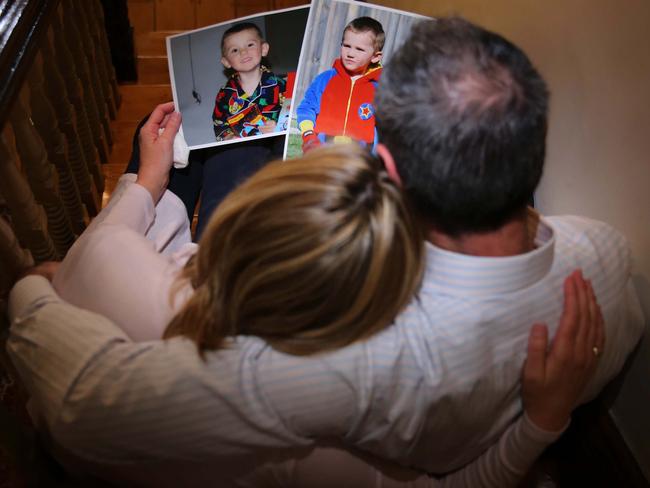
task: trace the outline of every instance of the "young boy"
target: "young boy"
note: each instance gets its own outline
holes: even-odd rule
[[[269,50],[269,44],[264,39],[258,26],[249,22],[235,24],[223,33],[221,43],[222,63],[230,77],[225,86],[218,92],[212,117],[216,139],[220,141],[242,137],[274,132],[281,108],[286,84],[284,79],[276,77],[265,65],[265,57]]]
[[[373,101],[375,89],[382,69],[380,64],[385,36],[382,25],[371,17],[359,17],[348,23],[343,32],[340,58],[335,61],[332,68],[320,74],[313,80],[297,110],[297,118],[303,141],[302,146],[304,152],[326,141],[343,142],[354,140],[370,145],[375,143],[375,126]]]

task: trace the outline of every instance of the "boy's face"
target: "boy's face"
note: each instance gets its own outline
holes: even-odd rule
[[[247,29],[230,35],[223,41],[223,51],[221,61],[226,68],[231,68],[239,73],[246,72],[250,72],[259,69],[262,57],[267,55],[269,48],[269,44],[262,41],[255,29]]]
[[[371,63],[378,63],[381,59],[382,53],[379,51],[375,51],[374,42],[374,35],[370,31],[361,32],[357,32],[349,28],[344,34],[341,46],[341,61],[344,67],[350,75],[354,76],[363,74]]]

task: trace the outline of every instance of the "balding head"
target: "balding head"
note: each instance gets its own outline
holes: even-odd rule
[[[392,57],[384,70],[376,95],[377,123],[380,139],[393,155],[405,187],[422,214],[439,230],[452,235],[497,229],[525,207],[540,179],[544,161],[548,95],[545,84],[523,52],[503,38],[459,18],[446,18],[418,24],[404,44]]]

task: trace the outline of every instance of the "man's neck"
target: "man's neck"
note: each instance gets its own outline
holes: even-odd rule
[[[476,233],[467,233],[454,237],[439,231],[434,228],[429,230],[428,239],[431,243],[445,250],[463,254],[488,257],[502,257],[523,254],[534,249],[533,234],[530,230],[531,221],[525,211],[522,215],[514,218],[495,231]]]

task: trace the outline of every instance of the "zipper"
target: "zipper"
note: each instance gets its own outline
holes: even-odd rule
[[[356,80],[351,80],[351,85],[348,100],[347,102],[346,113],[344,121],[343,135],[346,135],[348,118],[349,118],[349,111],[354,87]]]

